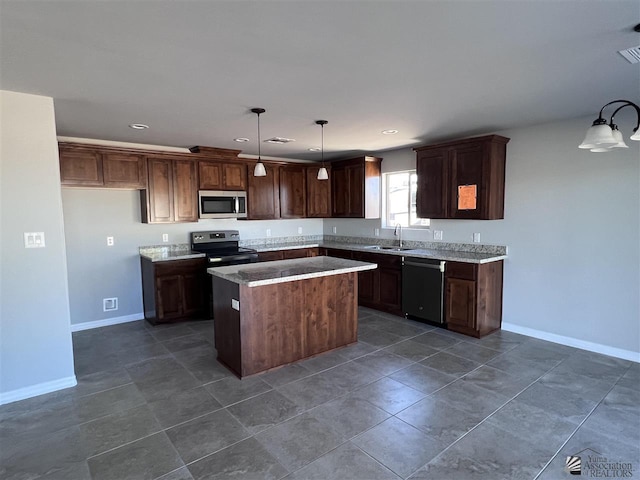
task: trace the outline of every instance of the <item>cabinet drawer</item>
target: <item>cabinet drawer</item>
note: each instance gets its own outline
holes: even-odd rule
[[[352,252],[348,250],[336,249],[331,248],[327,248],[326,251],[326,256],[329,256],[338,258],[351,259],[352,257]]]
[[[155,268],[156,276],[160,276],[182,274],[193,270],[204,269],[207,263],[205,257],[201,258],[155,262],[153,264]]]
[[[470,280],[476,280],[476,264],[469,263],[455,262],[447,262],[445,268],[445,274],[447,278],[456,278]]]

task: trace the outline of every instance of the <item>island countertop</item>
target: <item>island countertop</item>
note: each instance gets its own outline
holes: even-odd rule
[[[307,279],[375,269],[378,264],[332,257],[318,256],[305,258],[246,264],[210,268],[206,270],[210,274],[241,285],[252,287]]]

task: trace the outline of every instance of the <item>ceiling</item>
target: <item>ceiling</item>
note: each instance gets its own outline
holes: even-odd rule
[[[601,106],[614,99],[640,100],[640,64],[630,65],[616,51],[640,45],[640,35],[632,30],[640,20],[639,0],[383,1],[264,1],[85,1],[0,1],[0,88],[54,97],[58,135],[182,147],[197,145],[239,149],[248,154],[257,154],[256,116],[249,109],[265,107],[261,120],[262,140],[279,135],[297,140],[285,145],[262,143],[262,155],[317,160],[320,154],[307,149],[320,146],[320,128],[313,121],[325,118],[325,157],[405,147],[559,120],[597,114]],[[130,123],[149,124],[149,130],[132,130]],[[399,129],[396,135],[381,135],[384,129]],[[248,137],[249,143],[235,143],[235,137]]]

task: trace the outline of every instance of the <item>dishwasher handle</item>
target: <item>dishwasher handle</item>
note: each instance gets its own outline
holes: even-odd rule
[[[444,273],[445,269],[445,263],[447,262],[442,261],[437,264],[432,264],[420,263],[408,261],[405,260],[403,264],[404,265],[422,268],[426,268],[431,269],[440,270],[440,272]]]

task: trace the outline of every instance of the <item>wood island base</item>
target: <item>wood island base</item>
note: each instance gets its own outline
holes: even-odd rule
[[[213,276],[214,304],[215,343],[218,354],[218,359],[240,378],[284,365],[353,343],[357,341],[357,272],[345,273],[252,287]]]

